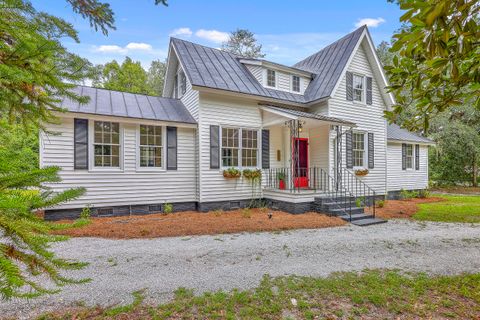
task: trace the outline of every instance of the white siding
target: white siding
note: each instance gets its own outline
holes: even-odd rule
[[[63,118],[60,125],[47,125],[47,131],[59,134],[41,134],[41,166],[61,166],[60,176],[63,182],[50,185],[56,191],[77,187],[85,187],[88,191],[80,198],[56,208],[76,208],[88,205],[99,206],[111,206],[171,202],[183,202],[196,201],[196,183],[195,156],[195,128],[177,128],[178,144],[178,171],[137,171],[137,123],[124,123],[117,119],[111,117],[110,121],[119,121],[123,132],[123,151],[124,157],[123,170],[112,172],[88,170],[74,170],[73,125],[73,118]],[[90,116],[89,122],[93,121]]]
[[[380,194],[384,194],[386,190],[386,121],[383,115],[385,104],[381,94],[379,86],[373,74],[370,64],[363,46],[366,43],[364,39],[364,44],[360,45],[347,69],[349,71],[373,78],[373,104],[369,105],[362,103],[357,103],[346,100],[346,78],[344,75],[333,98],[329,100],[329,104],[328,111],[330,116],[337,117],[357,123],[355,130],[374,133],[375,161],[375,165],[374,169],[369,169],[370,173],[366,176],[361,178],[364,182],[374,189]],[[333,168],[333,161],[334,145],[333,141],[334,135],[332,132],[331,137],[331,146],[330,150],[331,168]],[[345,138],[343,138],[343,148],[342,152],[343,158],[343,166],[345,166]]]
[[[263,84],[264,80],[263,79],[263,67],[255,65],[246,65],[247,68],[250,72],[255,78],[259,83]]]
[[[200,202],[236,200],[251,198],[252,192],[252,188],[250,183],[242,178],[236,179],[227,179],[223,177],[223,168],[217,169],[210,169],[210,125],[251,128],[260,130],[262,125],[261,111],[255,103],[218,96],[205,94],[200,94],[200,119],[199,124],[200,146]],[[259,155],[261,154],[260,149],[261,144],[259,139]],[[261,161],[260,156],[258,164],[260,168]]]
[[[420,145],[420,157],[419,155],[420,165],[419,170],[415,170],[415,163],[413,169],[402,170],[402,143],[388,143],[387,154],[387,159],[388,179],[387,181],[388,191],[398,191],[402,189],[408,190],[417,189],[424,189],[428,187],[428,146]]]
[[[286,91],[298,94],[303,94],[310,83],[310,79],[306,77],[300,77],[300,92],[292,92],[292,74],[284,72],[279,70],[273,69],[276,73],[276,90]],[[266,70],[268,69],[262,66],[254,65],[248,65],[247,63],[246,67],[255,78],[262,86],[267,87],[266,76]]]
[[[328,169],[329,150],[328,146],[329,138],[329,125],[319,125],[319,127],[310,129],[309,132],[309,156],[310,154],[309,165],[311,167],[316,167],[321,168]]]
[[[180,99],[190,113],[193,117],[194,119],[198,121],[199,103],[199,93],[197,90],[193,90],[190,82],[187,77],[187,88],[185,93]]]

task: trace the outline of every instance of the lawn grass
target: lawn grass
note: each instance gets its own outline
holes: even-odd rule
[[[391,319],[395,318],[408,319],[418,318],[433,319],[442,318],[477,319],[480,314],[480,274],[452,276],[429,276],[425,274],[403,274],[397,271],[370,270],[360,273],[338,273],[325,278],[299,277],[295,276],[271,278],[266,275],[255,290],[206,293],[196,297],[191,290],[181,288],[176,291],[174,299],[169,303],[154,307],[143,304],[131,305],[123,310],[117,307],[114,313],[96,308],[65,312],[61,314],[49,314],[47,319],[102,319],[116,317],[123,319],[286,319],[290,318],[303,319]]]
[[[445,199],[445,201],[439,202],[419,204],[419,211],[413,215],[413,219],[424,221],[451,222],[476,223],[480,223],[480,196],[456,196],[442,195],[441,197]]]

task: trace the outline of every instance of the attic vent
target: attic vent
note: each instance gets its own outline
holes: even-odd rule
[[[155,204],[153,205],[149,205],[149,212],[159,212],[163,211],[161,209],[161,205],[159,204]]]
[[[98,209],[97,210],[97,214],[99,217],[108,216],[113,216],[113,208],[100,208]]]

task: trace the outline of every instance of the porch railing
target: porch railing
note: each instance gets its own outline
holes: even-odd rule
[[[374,189],[369,186],[364,182],[357,177],[353,172],[346,168],[342,168],[342,183],[343,187],[349,190],[355,197],[357,199],[356,202],[360,202],[375,218],[376,198],[376,193]]]

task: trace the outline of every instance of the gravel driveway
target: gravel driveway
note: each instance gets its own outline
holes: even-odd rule
[[[361,270],[367,268],[397,268],[443,274],[455,274],[463,272],[480,272],[480,226],[465,224],[423,223],[404,221],[390,221],[385,224],[366,227],[349,226],[312,230],[301,230],[276,233],[261,233],[130,240],[110,240],[95,238],[76,238],[55,245],[54,249],[60,256],[91,262],[87,269],[70,273],[73,277],[89,277],[93,279],[89,284],[65,287],[61,293],[27,302],[23,301],[0,302],[0,315],[27,318],[44,311],[75,303],[110,305],[118,303],[124,304],[132,302],[131,292],[146,288],[146,302],[157,303],[166,301],[177,287],[193,288],[198,292],[222,289],[249,288],[256,286],[263,275],[267,273],[273,276],[292,274],[300,275],[325,276],[335,271]]]

